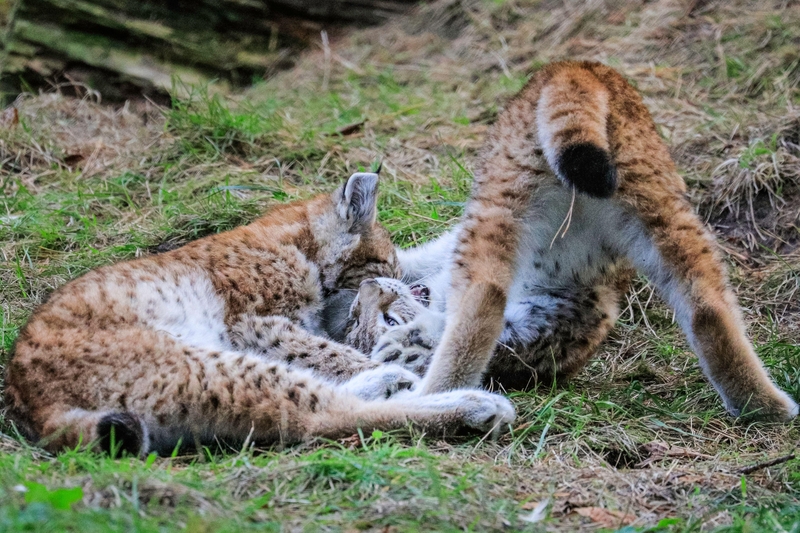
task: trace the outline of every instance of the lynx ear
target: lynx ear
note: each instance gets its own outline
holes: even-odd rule
[[[377,295],[382,291],[380,284],[373,278],[369,278],[364,280],[360,284],[358,294],[364,297],[368,297]]]
[[[350,232],[357,233],[365,231],[371,227],[375,221],[377,210],[377,197],[378,175],[374,173],[354,173],[348,180],[341,191],[338,201],[338,211],[340,215],[349,225]]]

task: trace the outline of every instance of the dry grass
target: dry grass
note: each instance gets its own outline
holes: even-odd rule
[[[8,349],[18,326],[49,290],[93,266],[166,248],[248,220],[267,205],[324,189],[359,167],[383,159],[385,175],[381,217],[403,244],[425,239],[451,225],[468,190],[468,173],[486,130],[503,105],[539,64],[565,57],[600,60],[621,70],[640,89],[689,185],[693,200],[715,230],[731,260],[732,273],[759,353],[783,387],[800,397],[800,86],[800,6],[793,2],[695,1],[508,1],[438,0],[390,25],[346,34],[300,58],[295,68],[228,100],[197,92],[168,111],[146,105],[110,110],[89,94],[81,101],[50,94],[19,99],[20,126],[0,132],[0,177],[6,197],[0,219],[3,308],[0,348]],[[664,518],[663,529],[747,531],[798,527],[787,514],[800,512],[800,464],[797,459],[742,475],[739,468],[792,453],[800,437],[799,425],[745,425],[726,416],[667,310],[645,282],[638,282],[616,331],[584,373],[559,388],[512,395],[520,415],[513,433],[495,442],[368,438],[262,454],[212,455],[206,464],[160,459],[152,467],[83,457],[49,458],[9,437],[0,441],[0,457],[27,462],[0,481],[47,477],[52,486],[83,485],[85,508],[136,509],[145,517],[159,517],[178,493],[203,520],[181,515],[177,522],[191,527],[211,516],[254,528],[272,520],[288,530],[358,529],[375,531],[541,529],[567,531],[655,526]],[[155,498],[132,498],[131,479],[146,479]]]
[[[2,158],[2,169],[7,176],[14,175],[16,179],[7,185],[23,185],[35,193],[57,169],[79,170],[78,179],[126,169],[148,168],[137,164],[148,151],[155,152],[162,148],[161,143],[165,141],[161,116],[148,109],[132,111],[129,104],[117,109],[101,105],[100,94],[87,90],[83,99],[66,98],[57,93],[48,93],[37,96],[22,94],[14,103],[19,119],[26,127],[13,129],[0,140],[0,154]]]

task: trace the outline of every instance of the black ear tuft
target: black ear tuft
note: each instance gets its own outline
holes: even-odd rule
[[[617,187],[617,172],[610,155],[607,151],[591,143],[579,143],[568,146],[558,157],[556,171],[559,177],[568,184],[573,186],[579,191],[598,198],[607,198],[613,195]]]
[[[340,214],[350,225],[350,231],[355,233],[362,232],[370,228],[375,220],[377,212],[377,199],[378,177],[377,173],[356,173],[350,177],[344,187],[339,210]]]
[[[97,430],[101,449],[108,454],[121,454],[125,452],[133,456],[138,456],[142,451],[144,443],[144,432],[140,420],[134,415],[124,412],[106,414],[98,423]]]

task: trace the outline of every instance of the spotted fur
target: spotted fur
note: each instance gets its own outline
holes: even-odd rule
[[[365,353],[370,353],[377,339],[388,330],[411,321],[419,314],[418,307],[425,308],[414,298],[408,285],[396,279],[382,277],[365,280],[362,284],[350,308],[345,334],[345,343]]]
[[[797,404],[773,384],[747,338],[736,299],[729,286],[720,253],[711,233],[703,226],[686,197],[686,188],[639,94],[614,69],[592,62],[562,62],[543,67],[497,119],[481,153],[472,193],[458,231],[426,247],[401,254],[401,263],[410,280],[439,276],[431,291],[446,303],[447,325],[422,387],[430,393],[480,385],[486,375],[523,386],[544,375],[571,375],[581,368],[610,330],[618,313],[617,302],[633,268],[647,276],[672,308],[705,372],[731,414],[787,421],[798,414]],[[441,264],[450,265],[444,272],[435,267]]]
[[[320,317],[327,295],[342,290],[356,290],[365,278],[399,275],[397,259],[387,232],[375,223],[377,174],[355,174],[336,192],[274,209],[251,224],[193,242],[172,252],[96,269],[58,289],[31,317],[21,331],[7,367],[5,397],[8,418],[28,437],[51,451],[86,446],[107,450],[116,446],[133,454],[170,451],[178,444],[206,443],[217,439],[291,442],[316,436],[335,437],[351,434],[358,429],[389,429],[414,424],[437,432],[464,425],[486,430],[513,420],[513,409],[506,399],[482,392],[462,391],[427,397],[396,393],[413,387],[418,378],[396,365],[380,366],[357,351],[324,337]]]

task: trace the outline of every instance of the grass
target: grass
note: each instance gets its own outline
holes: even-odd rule
[[[121,108],[103,107],[89,89],[81,100],[52,93],[20,97],[20,125],[0,130],[0,366],[6,361],[18,329],[50,291],[93,267],[173,248],[195,238],[248,222],[269,206],[329,190],[352,172],[383,161],[379,217],[402,246],[426,241],[454,223],[468,194],[476,154],[490,122],[536,66],[561,57],[597,58],[622,70],[643,94],[690,187],[690,195],[729,253],[732,273],[758,353],[778,383],[796,398],[800,397],[800,219],[800,136],[800,80],[795,50],[800,37],[800,7],[712,0],[684,8],[667,1],[551,4],[519,0],[456,3],[439,0],[385,27],[356,31],[332,43],[333,54],[309,51],[294,68],[239,94],[222,96],[211,87],[183,88],[169,110],[135,102]],[[59,531],[578,531],[800,531],[800,459],[742,474],[738,469],[796,452],[799,425],[750,425],[728,418],[668,311],[642,280],[629,295],[617,329],[585,371],[571,382],[510,395],[520,415],[512,432],[496,441],[439,438],[404,432],[354,436],[339,442],[315,442],[289,449],[209,449],[195,455],[139,460],[70,452],[54,457],[26,444],[0,419],[0,530]]]

